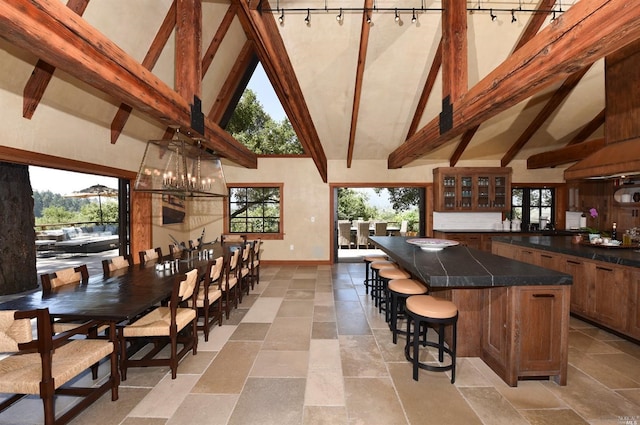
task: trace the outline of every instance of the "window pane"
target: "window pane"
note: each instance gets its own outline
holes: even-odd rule
[[[523,189],[513,189],[512,192],[512,206],[522,206],[523,204]]]
[[[512,212],[513,214],[512,219],[515,219],[522,220],[522,207],[514,207],[512,208]]]
[[[552,190],[550,189],[544,189],[540,192],[542,192],[541,206],[551,206],[553,197],[552,196]]]
[[[530,208],[529,213],[529,222],[532,223],[537,223],[539,222],[540,210],[537,208]]]
[[[229,231],[233,233],[280,233],[280,217],[281,213],[280,196],[280,187],[236,187],[230,188],[229,207]]]
[[[538,189],[532,189],[530,192],[530,206],[532,207],[537,206],[535,207],[540,206],[540,190]]]

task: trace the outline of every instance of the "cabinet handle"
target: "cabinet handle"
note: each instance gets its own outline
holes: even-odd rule
[[[567,263],[576,265],[580,265],[583,263],[576,261],[570,260],[566,260]]]
[[[556,296],[553,294],[533,294],[533,297],[536,298],[553,298]]]
[[[553,258],[553,257],[548,255],[542,254],[541,253],[541,257],[548,258]]]
[[[611,272],[614,270],[612,269],[599,266],[596,266],[596,270],[597,269],[605,271]]]

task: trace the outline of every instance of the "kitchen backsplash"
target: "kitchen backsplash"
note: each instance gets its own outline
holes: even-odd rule
[[[502,230],[502,213],[498,212],[476,213],[471,213],[457,212],[453,213],[441,212],[433,212],[433,228],[436,230]]]

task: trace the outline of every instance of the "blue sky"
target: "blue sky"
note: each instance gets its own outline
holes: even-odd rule
[[[278,98],[274,91],[270,82],[267,77],[261,64],[259,63],[248,85],[256,94],[258,100],[262,105],[265,111],[276,121],[282,121],[286,116]]]

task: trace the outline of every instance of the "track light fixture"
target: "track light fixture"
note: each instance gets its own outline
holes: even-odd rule
[[[367,24],[371,24],[372,22],[371,16],[370,16],[369,12],[366,12],[366,22]]]
[[[412,17],[411,21],[412,23],[416,23],[417,19],[415,11],[415,9],[413,9],[412,12]]]
[[[284,22],[284,9],[283,11],[282,9],[281,14],[278,18],[278,22],[282,25]]]
[[[304,20],[307,26],[310,26],[310,9],[307,9],[307,14]]]
[[[395,9],[395,19],[394,17],[395,22],[399,22],[400,21],[400,17],[398,13],[397,9]]]
[[[342,8],[340,8],[339,13],[336,17],[336,19],[338,22],[342,22],[344,17],[343,16],[343,12]]]
[[[493,9],[490,9],[490,17],[492,21],[496,21],[497,17],[493,12]]]
[[[511,23],[515,23],[517,20],[515,16],[514,10],[512,8],[511,13]]]
[[[556,19],[556,13],[554,9],[550,22],[554,22]]]

